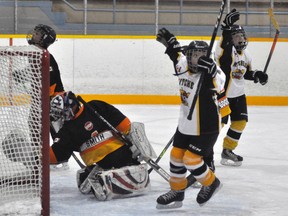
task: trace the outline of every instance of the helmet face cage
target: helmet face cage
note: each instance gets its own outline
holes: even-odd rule
[[[208,49],[208,45],[206,42],[202,41],[192,41],[189,45],[186,52],[186,57],[189,70],[193,73],[197,73],[198,71],[198,60],[201,56],[205,56],[207,53]]]
[[[232,41],[233,45],[237,51],[240,51],[245,50],[248,44],[248,42],[245,30],[244,29],[242,26],[235,25],[233,26],[232,27],[231,33]]]
[[[66,93],[64,97],[64,110],[63,108],[64,120],[66,121],[70,121],[75,115],[78,111],[80,109],[78,109],[80,105],[77,99],[76,98],[75,94],[70,91]],[[77,106],[77,108],[74,107]]]
[[[54,30],[50,27],[46,25],[40,24],[39,24],[32,30],[27,33],[26,37],[28,44],[32,45],[33,44],[41,46],[43,48],[47,49],[50,45],[54,43],[56,39],[56,34]]]
[[[54,121],[56,121],[62,118],[63,118],[64,114],[63,113],[64,107],[64,103],[63,96],[62,95],[58,95],[52,99],[50,103],[50,117],[52,117]]]
[[[50,116],[55,120],[61,119],[61,118],[65,120],[63,121],[70,121],[75,115],[78,112],[80,104],[76,98],[75,94],[69,91],[63,94],[58,95],[51,100],[50,105]]]

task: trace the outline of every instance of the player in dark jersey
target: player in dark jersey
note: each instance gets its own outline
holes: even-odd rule
[[[64,118],[64,124],[58,132],[50,149],[50,163],[55,164],[68,160],[74,151],[79,152],[82,159],[87,167],[78,171],[78,184],[79,190],[83,193],[89,193],[91,190],[99,200],[106,200],[112,198],[115,194],[119,195],[125,192],[129,194],[133,194],[140,191],[146,190],[149,184],[148,172],[146,167],[138,161],[137,152],[133,150],[121,141],[105,123],[95,115],[95,113],[85,106],[80,103],[72,92],[68,92],[59,95],[52,99],[51,104],[51,115],[55,118]],[[87,103],[92,107],[114,127],[123,134],[128,135],[131,128],[131,121],[115,107],[105,102],[97,100],[94,100]],[[112,168],[115,175],[120,176],[126,184],[130,184],[133,189],[125,188],[120,181],[116,183],[111,180],[111,185],[118,185],[116,190],[107,186],[107,182],[101,180],[108,175]],[[126,177],[127,172],[134,177],[135,181],[129,180],[129,176]],[[124,188],[119,189],[122,185]],[[141,179],[136,179],[140,176]]]
[[[56,38],[56,34],[55,30],[51,27],[47,25],[42,24],[38,24],[30,31],[28,33],[26,37],[28,44],[37,46],[38,48],[47,50],[49,46],[53,44],[55,42]],[[64,88],[62,82],[59,68],[57,63],[53,55],[49,52],[50,56],[50,65],[49,69],[50,77],[50,84],[49,93],[50,99],[60,93],[64,92]],[[62,123],[63,122],[58,122],[53,120],[55,119],[50,119],[50,133],[52,138],[54,139],[55,135]],[[59,165],[62,169],[68,169],[69,167],[67,161],[61,164],[61,166]]]
[[[27,35],[27,40],[28,44],[37,46],[38,47],[42,49],[48,49],[48,47],[54,43],[56,39],[56,33],[53,28],[49,26],[41,24],[36,25]],[[50,97],[52,97],[64,91],[64,88],[62,82],[58,65],[53,55],[50,52],[50,69],[49,67],[50,75],[50,94],[49,92]]]

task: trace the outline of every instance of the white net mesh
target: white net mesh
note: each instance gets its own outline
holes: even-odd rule
[[[42,86],[42,57],[43,51],[33,46],[28,46],[16,47],[0,47],[0,141],[0,205],[8,205],[12,202],[14,203],[22,200],[26,202],[32,199],[35,206],[35,199],[41,201],[42,167],[40,160],[42,158],[41,151],[42,142],[41,136],[42,92],[41,94]],[[12,210],[17,211],[14,205]],[[4,214],[10,214],[5,211]]]

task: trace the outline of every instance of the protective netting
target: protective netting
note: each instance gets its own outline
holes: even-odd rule
[[[30,199],[35,203],[35,199],[39,201],[40,208],[42,177],[42,165],[40,160],[42,157],[41,153],[42,143],[41,135],[42,95],[42,57],[43,51],[33,46],[22,46],[14,47],[0,47],[0,142],[0,205],[18,202],[22,200],[26,202]]]

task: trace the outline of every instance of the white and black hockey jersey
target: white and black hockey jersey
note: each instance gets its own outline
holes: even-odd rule
[[[187,63],[186,56],[179,51],[177,61],[174,61],[176,72],[178,75],[180,95],[181,99],[180,112],[178,123],[178,128],[181,133],[188,135],[196,135],[196,136],[204,134],[218,133],[221,129],[220,122],[220,118],[218,106],[217,95],[224,87],[225,80],[225,76],[219,67],[218,72],[214,79],[209,74],[205,74],[201,89],[198,96],[191,120],[187,119],[193,99],[195,95],[201,74],[202,73],[190,73]],[[186,71],[189,72],[182,73]]]
[[[241,96],[245,94],[245,79],[249,80],[253,80],[252,59],[249,53],[246,49],[240,52],[237,52],[231,41],[231,36],[229,31],[224,30],[222,35],[220,39],[217,44],[215,52],[215,59],[217,63],[225,74],[226,76],[226,81],[225,85],[226,95],[229,98],[233,98]]]

